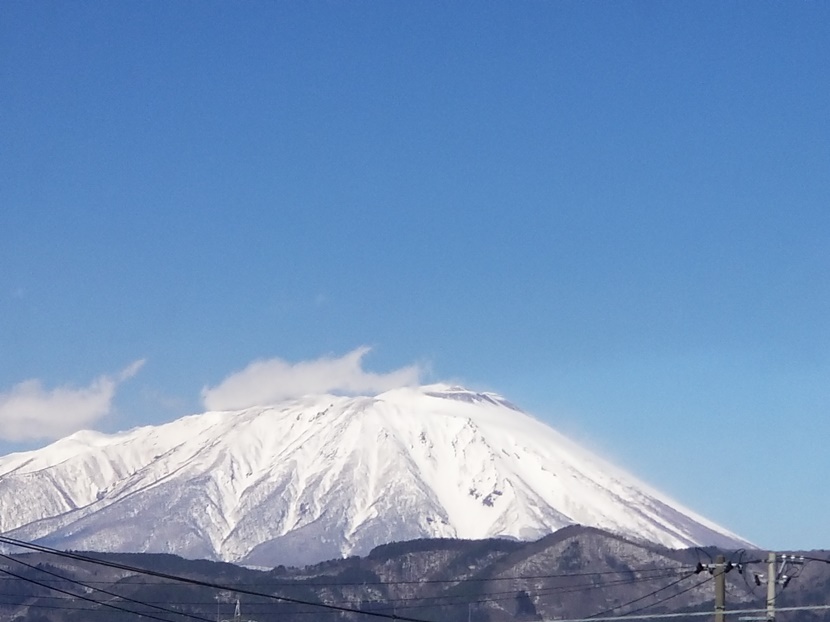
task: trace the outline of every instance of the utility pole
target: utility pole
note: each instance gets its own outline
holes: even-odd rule
[[[726,584],[725,579],[726,570],[725,569],[725,557],[719,554],[716,558],[713,571],[713,575],[715,583],[715,622],[724,622],[725,614],[725,596],[726,592],[725,588]]]
[[[776,552],[770,552],[768,556],[767,591],[767,622],[775,622],[775,609],[776,587],[778,582],[776,565],[777,557]]]
[[[725,622],[726,578],[726,574],[735,567],[742,573],[742,567],[740,564],[736,566],[731,562],[727,564],[724,555],[721,554],[716,556],[714,563],[705,564],[698,562],[695,572],[696,575],[707,570],[713,576],[715,587],[715,611],[714,622]]]
[[[803,566],[805,560],[803,556],[790,555],[786,554],[778,555],[774,552],[770,552],[767,560],[768,566],[768,570],[766,579],[767,583],[767,615],[766,620],[769,622],[775,622],[775,601],[779,584],[783,590],[794,577],[801,573],[796,570],[795,575],[791,574],[791,568]],[[755,580],[758,585],[762,583],[761,578],[756,574]],[[779,558],[781,563],[777,565]]]
[[[743,618],[739,620],[764,620],[768,622],[775,622],[776,614],[776,598],[779,584],[784,589],[794,577],[799,575],[801,571],[796,571],[794,575],[789,573],[789,568],[803,566],[805,560],[803,556],[783,554],[779,555],[774,552],[769,552],[767,560],[768,569],[766,575],[754,573],[755,584],[760,587],[765,581],[767,586],[766,611],[766,618]]]

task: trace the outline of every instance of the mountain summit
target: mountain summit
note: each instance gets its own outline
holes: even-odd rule
[[[363,554],[381,543],[426,537],[534,539],[574,523],[591,526],[673,547],[700,545],[744,546],[746,541],[685,508],[590,453],[499,396],[446,385],[392,390],[374,397],[310,396],[266,407],[193,415],[159,426],[143,427],[112,435],[86,431],[74,434],[42,449],[0,457],[0,534],[65,548],[106,551],[167,552],[254,565],[303,564],[346,555]]]

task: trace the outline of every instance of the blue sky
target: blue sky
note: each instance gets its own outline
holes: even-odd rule
[[[315,2],[11,3],[0,10],[0,453],[37,447],[81,425],[111,431],[197,412],[241,370],[280,374],[289,384],[308,369],[367,390],[414,376],[495,390],[686,504],[766,548],[830,548],[827,529],[830,407],[830,4],[809,2],[525,3]]]

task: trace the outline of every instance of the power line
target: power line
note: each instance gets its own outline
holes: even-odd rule
[[[712,611],[688,611],[684,612],[678,612],[658,614],[641,614],[600,617],[578,618],[559,619],[541,622],[615,622],[623,620],[639,620],[666,619],[688,617],[693,617],[712,616]],[[807,611],[830,610],[830,604],[824,604],[820,605],[810,605],[786,607],[777,608],[777,611]],[[723,615],[737,615],[766,613],[766,608],[750,608],[746,609],[725,610]]]
[[[0,558],[8,560],[24,566],[31,569],[77,585],[81,587],[129,602],[161,611],[167,613],[182,616],[203,622],[213,622],[213,620],[206,618],[177,611],[154,604],[138,600],[111,592],[100,588],[93,587],[77,580],[59,574],[27,563],[23,561],[4,554],[0,553]],[[54,586],[47,586],[48,589],[55,590]]]
[[[689,587],[667,596],[653,603],[646,605],[627,613],[626,617],[636,614],[646,609],[648,609],[664,603],[668,601],[692,590],[710,581],[714,580],[714,577],[708,577]]]
[[[264,586],[280,588],[339,587],[385,586],[410,585],[443,584],[460,585],[458,584],[512,581],[528,581],[563,578],[632,574],[643,574],[653,572],[678,572],[694,570],[694,566],[688,565],[677,566],[633,568],[618,570],[588,572],[560,573],[537,575],[521,575],[489,577],[472,577],[457,579],[384,580],[372,581],[319,581],[315,578],[298,578],[292,581],[284,582],[269,581],[241,582],[234,584],[241,586]],[[155,582],[145,581],[122,581],[121,584],[140,585],[151,585]],[[90,580],[88,584],[109,584],[112,582],[100,580],[96,581]],[[6,577],[0,577],[0,582],[13,579]]]
[[[254,591],[243,588],[235,588],[207,581],[198,580],[109,561],[92,558],[74,553],[67,552],[6,537],[0,537],[0,543],[51,554],[61,557],[102,566],[187,584],[271,599],[283,602],[305,605],[322,609],[369,616],[386,619],[401,620],[405,622],[429,622],[421,619],[386,614],[381,612],[364,611],[350,607],[313,602],[300,599]],[[163,619],[144,614],[159,620]]]
[[[45,609],[61,611],[75,611],[100,612],[100,609],[90,606],[82,606],[52,605],[36,603],[2,603],[0,606],[7,607],[18,607],[27,609]]]
[[[525,589],[521,590],[517,589],[495,592],[485,592],[471,595],[477,600],[470,600],[470,594],[449,594],[430,596],[421,596],[401,598],[389,598],[373,601],[363,601],[363,603],[393,603],[414,601],[435,600],[461,599],[463,604],[470,602],[479,603],[503,600],[515,597],[517,591],[522,591],[537,595],[543,595],[562,594],[617,586],[643,582],[648,582],[666,578],[675,574],[663,575],[651,577],[628,579],[623,579],[602,583],[585,583],[573,585],[566,585],[554,586],[532,590]],[[492,596],[499,597],[504,596],[504,598],[487,598]]]
[[[560,594],[648,582],[671,577],[674,573],[659,575],[659,576],[623,579],[601,583],[587,583],[555,586],[533,590],[521,590],[536,595],[543,595]],[[463,604],[468,603],[469,594],[444,594],[442,595],[387,598],[372,600],[361,600],[362,604],[383,604],[433,600],[464,599]],[[483,598],[492,596],[497,597],[508,595],[515,596],[517,589],[507,591],[485,592],[473,595],[479,599],[471,602],[486,602],[501,600],[503,598]],[[153,601],[138,601],[142,604],[172,604],[198,606],[212,604],[212,602],[175,600]],[[98,588],[88,586],[86,582],[82,582],[50,572],[53,576],[118,598],[127,599],[127,597]],[[68,600],[65,596],[39,596],[43,599],[59,599]],[[349,600],[327,601],[330,604],[354,602],[354,598]],[[33,565],[24,564],[31,568],[44,572],[49,572]],[[0,592],[0,596],[16,596],[16,594]],[[143,583],[140,585],[160,585],[156,583]],[[112,584],[113,582],[99,581],[95,583],[103,583]]]
[[[656,567],[630,568],[620,570],[598,571],[498,577],[472,577],[464,579],[432,579],[388,581],[321,582],[313,580],[300,579],[292,582],[259,582],[234,584],[240,586],[254,586],[259,585],[284,588],[335,587],[356,587],[380,585],[384,586],[434,584],[448,584],[455,585],[478,582],[513,581],[523,581],[612,575],[657,573],[661,576],[668,572],[681,572],[694,569],[689,565]],[[3,536],[0,536],[0,543],[48,554],[105,566],[130,572],[163,578],[162,573],[102,559],[93,558],[79,554],[60,550]],[[153,583],[151,582],[125,581],[125,583],[137,585]],[[108,583],[105,581],[90,581],[87,583]],[[177,575],[167,575],[168,579]]]
[[[593,619],[619,609],[622,609],[636,603],[655,595],[660,592],[670,588],[680,583],[694,574],[692,573],[686,575],[667,585],[653,591],[645,595],[628,602],[599,612],[589,617]]]
[[[617,622],[629,620],[654,620],[712,616],[711,611],[687,611],[680,612],[657,614],[629,614],[617,616],[544,620],[541,622]],[[778,607],[777,611],[791,612],[796,611],[825,611],[830,610],[830,603],[821,605],[811,605],[787,607]],[[55,609],[74,611],[96,611],[96,608],[82,607],[56,606],[37,603],[29,604],[22,604],[18,605],[34,608]],[[765,613],[766,609],[747,609],[725,610],[724,615],[740,615]],[[691,587],[696,587],[701,584],[707,582],[712,579],[707,579]],[[139,612],[129,611],[127,612],[140,615],[147,615]],[[105,604],[98,601],[91,601],[96,604]],[[407,619],[398,617],[398,619]]]
[[[324,586],[352,586],[375,585],[450,584],[503,581],[524,581],[563,578],[597,576],[652,572],[661,572],[667,570],[692,570],[693,566],[685,565],[676,568],[662,567],[632,568],[633,569],[588,572],[562,573],[539,575],[490,577],[473,577],[462,579],[438,579],[404,580],[369,582],[346,582],[318,583],[312,579],[301,585],[305,587]],[[296,583],[268,583],[271,585],[287,587],[297,585]]]
[[[384,601],[363,601],[363,604],[382,603],[388,606],[372,609],[377,610],[419,609],[444,606],[448,607],[501,601],[514,599],[517,594],[517,589],[508,592],[479,594],[476,599],[471,599],[466,595],[461,594],[419,598],[403,599],[391,599]],[[605,588],[635,583],[651,581],[668,577],[660,576],[646,579],[618,581],[600,584],[584,584],[576,586],[561,586],[530,591],[522,590],[530,596],[546,596],[585,591],[592,589]],[[388,605],[393,602],[402,602],[402,600],[422,602],[423,604],[413,605]],[[457,602],[423,603],[426,600],[448,600],[458,598]],[[480,598],[480,596],[497,596],[493,598]]]
[[[152,614],[139,612],[112,604],[90,598],[82,595],[74,594],[63,589],[41,583],[36,580],[19,575],[8,570],[0,568],[0,572],[27,582],[55,591],[72,596],[74,598],[97,604],[109,608],[136,615],[142,616],[162,622],[171,622],[170,619],[158,617]]]
[[[503,592],[489,592],[482,594],[477,594],[475,600],[470,600],[468,595],[456,594],[375,600],[370,601],[362,600],[360,607],[370,606],[372,611],[397,611],[403,609],[427,609],[439,607],[456,607],[473,604],[510,600],[516,597],[517,590]],[[536,597],[582,591],[657,580],[666,577],[665,573],[659,576],[619,580],[600,583],[569,585],[544,588],[530,592]],[[171,600],[161,601],[135,600],[100,589],[104,593],[150,607],[160,604],[190,606],[211,606],[214,602]],[[262,611],[267,603],[247,603],[247,609],[252,615],[270,613],[267,609]],[[39,600],[59,600],[72,601],[74,597],[56,596],[38,596]],[[290,615],[310,615],[319,613],[319,609],[294,611]],[[39,603],[28,605],[54,609],[62,608],[57,605],[44,605]],[[178,611],[161,608],[161,610],[178,615],[190,615]],[[0,603],[4,605],[25,606],[25,603]],[[404,602],[417,602],[420,604],[408,605],[395,604]],[[328,601],[328,605],[339,602],[354,602],[350,601]],[[0,596],[19,596],[16,594],[0,594]],[[77,582],[67,579],[85,587],[84,582]],[[29,567],[46,572],[42,569],[33,566]],[[206,620],[197,616],[189,616],[201,620]],[[49,573],[59,578],[58,573]]]
[[[358,609],[354,607],[315,602],[194,579],[83,555],[59,550],[14,539],[0,536],[0,544],[4,544],[82,562],[190,585],[231,592],[299,605],[304,605],[318,611],[322,609],[369,616],[379,618],[401,620],[405,622],[428,622],[418,618],[386,614],[373,609]],[[709,612],[692,612],[672,614],[654,614],[611,616],[604,616],[605,611],[587,618],[559,621],[557,622],[601,622],[607,620],[630,619],[649,619],[654,618],[709,615]],[[536,579],[547,579],[556,577],[597,576],[635,572],[634,568],[621,571],[610,571],[575,573],[563,575],[539,575]],[[114,606],[67,592],[62,593],[101,605],[109,606],[131,613],[143,615],[160,620],[164,619]],[[682,577],[676,581],[645,596],[620,606],[614,607],[611,611],[623,608],[675,585],[686,577]],[[459,584],[465,581],[435,581],[424,580],[407,582],[388,582],[391,584],[425,583],[430,582]],[[758,613],[766,610],[745,609],[726,612],[730,615],[737,613]],[[508,577],[475,578],[480,581],[504,580]],[[676,594],[638,610],[654,606],[676,596]],[[315,586],[315,582],[311,581],[300,584],[306,588]],[[816,605],[812,609],[829,609],[830,605]],[[651,572],[671,570],[652,568],[641,570]],[[559,586],[550,590],[567,590],[570,586]],[[782,608],[781,611],[796,610],[804,610],[804,608]],[[28,579],[7,571],[2,571],[24,580]],[[511,580],[527,580],[529,577],[518,577]],[[51,585],[35,582],[44,587],[51,589]],[[366,581],[352,584],[355,585],[367,585]],[[823,559],[810,558],[811,560],[829,562]],[[652,579],[652,577],[642,577],[638,580]],[[186,615],[176,611],[175,615]],[[437,603],[433,606],[446,606]],[[687,589],[694,589],[698,584]],[[325,584],[317,583],[320,587]]]

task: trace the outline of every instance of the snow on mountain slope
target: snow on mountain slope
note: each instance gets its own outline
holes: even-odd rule
[[[441,385],[390,391],[375,397],[311,396],[273,406],[189,416],[161,426],[140,428],[113,435],[82,431],[40,450],[0,457],[0,532],[10,536],[75,549],[166,552],[259,565],[308,563],[342,555],[363,554],[378,544],[422,537],[484,538],[497,536],[531,540],[571,524],[588,525],[674,547],[697,545],[743,546],[747,542],[658,493],[590,453],[496,395]]]

